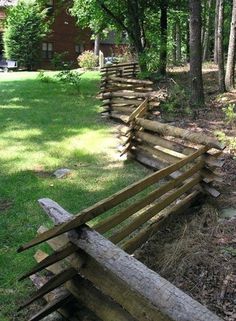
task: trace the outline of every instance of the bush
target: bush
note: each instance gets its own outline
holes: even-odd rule
[[[7,12],[7,17],[5,27],[5,31],[3,36],[4,48],[5,55],[7,59],[16,60],[19,66],[31,70],[35,69],[38,65],[41,59],[41,44],[42,40],[46,35],[48,30],[49,22],[46,18],[47,10],[41,10],[39,5],[32,1],[20,1],[17,5],[10,8]]]
[[[86,69],[92,69],[96,67],[98,63],[98,57],[92,52],[94,51],[87,51],[89,50],[85,51],[77,58],[79,66]]]
[[[46,75],[44,71],[40,71],[38,75],[37,74],[37,79],[45,83],[49,83],[54,81],[54,79],[47,75]]]
[[[54,69],[59,70],[68,69],[64,67],[67,67],[67,63],[65,61],[68,54],[68,53],[66,50],[65,52],[59,53],[55,52],[51,61],[54,68]]]
[[[60,72],[56,75],[56,77],[57,79],[62,82],[71,84],[72,85],[79,91],[80,89],[81,74],[75,71],[65,70]]]
[[[228,106],[223,108],[223,112],[225,113],[225,119],[227,123],[228,124],[232,126],[233,127],[236,123],[236,105],[234,104],[229,104]]]

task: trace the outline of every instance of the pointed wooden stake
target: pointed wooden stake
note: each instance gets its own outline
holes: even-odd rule
[[[57,275],[52,278],[44,285],[30,297],[30,299],[24,303],[24,304],[19,307],[18,311],[22,310],[24,308],[32,303],[38,299],[43,297],[44,295],[58,287],[63,284],[67,281],[73,278],[77,273],[75,269],[74,268],[70,268],[66,270]]]
[[[78,249],[74,244],[70,243],[65,246],[47,257],[42,261],[35,266],[29,271],[25,274],[19,278],[19,281],[23,280],[31,275],[36,273],[53,264],[63,259],[73,253]]]

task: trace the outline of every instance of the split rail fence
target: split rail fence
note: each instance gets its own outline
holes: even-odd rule
[[[35,256],[38,264],[25,274],[21,279],[31,276],[36,285],[43,284],[20,308],[26,307],[43,296],[49,301],[48,305],[29,320],[40,320],[53,311],[58,310],[70,320],[79,320],[77,315],[83,305],[89,315],[94,314],[103,321],[136,320],[143,321],[147,320],[206,321],[219,321],[220,319],[204,307],[167,281],[149,269],[130,255],[150,237],[169,216],[177,215],[191,207],[195,202],[199,202],[202,189],[200,185],[205,180],[206,154],[216,144],[212,143],[202,147],[173,164],[150,175],[73,216],[66,211],[56,203],[48,199],[42,199],[38,202],[57,226],[48,230],[41,227],[37,237],[20,248],[19,252],[30,248],[43,242],[47,242],[55,252],[49,255],[39,250]],[[131,205],[126,205],[95,225],[92,220],[136,195],[140,197],[134,199]],[[51,271],[53,275],[49,280],[37,274],[44,269]],[[144,196],[142,192],[151,187],[155,187]],[[176,178],[169,180],[163,180],[171,175]]]
[[[213,168],[220,166],[216,156],[224,149],[215,139],[199,134],[190,133],[184,130],[141,118],[143,108],[147,102],[146,98],[129,117],[128,123],[131,127],[124,134],[128,140],[126,149],[145,163],[146,155],[152,153],[165,160],[164,167],[73,216],[59,205],[50,199],[40,199],[39,204],[53,221],[55,225],[51,230],[41,226],[38,231],[38,236],[19,248],[18,253],[43,243],[47,242],[54,252],[50,255],[40,250],[35,253],[37,264],[22,276],[20,280],[30,277],[38,289],[21,305],[20,309],[25,308],[43,296],[49,303],[29,320],[37,321],[56,310],[69,320],[76,321],[81,320],[81,312],[86,313],[89,320],[120,321],[222,321],[220,318],[176,287],[140,262],[132,254],[169,218],[191,210],[192,205],[199,203],[206,185],[215,180],[217,175],[213,173]],[[198,148],[188,147],[179,142],[175,142],[166,138],[170,135],[179,139],[200,144]],[[114,210],[104,218],[103,214],[110,210]],[[212,154],[212,150],[220,151]],[[49,270],[50,274],[44,272]]]

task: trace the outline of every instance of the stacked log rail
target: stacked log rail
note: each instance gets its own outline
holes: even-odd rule
[[[113,64],[111,65],[105,66],[102,68],[100,70],[102,77],[102,78],[106,78],[105,79],[110,76],[115,76],[129,78],[129,77],[134,78],[135,78],[140,71],[139,64],[136,62],[130,62],[128,63]]]
[[[224,146],[215,139],[204,134],[196,133],[191,131],[161,123],[157,121],[153,121],[141,118],[138,109],[133,113],[134,117],[129,117],[130,127],[128,130],[124,129],[120,130],[120,136],[123,137],[123,149],[122,154],[129,152],[130,155],[140,162],[156,170],[170,165],[171,164],[177,163],[188,155],[197,151],[197,149],[207,145],[211,149],[202,156],[205,161],[205,165],[201,172],[204,177],[202,185],[206,191],[215,197],[219,196],[220,194],[214,187],[214,183],[224,183],[221,174],[221,167],[223,166],[223,162],[220,158]],[[177,176],[176,172],[173,176]]]
[[[102,106],[103,108],[103,113],[108,113],[110,117],[118,121],[124,125],[127,126],[128,121],[129,117],[135,110],[139,106],[147,99],[147,113],[153,109],[159,107],[160,103],[165,97],[165,93],[161,89],[160,91],[144,93],[140,92],[134,92],[126,90],[119,91],[115,92],[108,92],[100,95],[99,98],[103,100]]]
[[[101,90],[98,96],[99,99],[102,100],[103,113],[108,113],[110,117],[121,122],[126,125],[127,124],[128,116],[148,97],[148,110],[159,107],[161,101],[166,98],[166,93],[164,90],[154,91],[153,86],[153,82],[148,80],[140,80],[133,77],[135,77],[137,73],[135,73],[131,76],[134,78],[128,78],[126,74],[123,74],[119,77],[117,76],[120,65],[116,65],[112,67],[106,67],[106,71],[104,70],[102,75],[101,86]],[[112,70],[113,74],[109,73],[109,70]]]
[[[201,321],[209,320],[220,321],[220,319],[198,303],[135,259],[131,254],[151,236],[168,217],[176,215],[191,208],[198,201],[201,194],[200,186],[206,174],[203,170],[206,165],[206,154],[213,148],[219,148],[218,142],[209,139],[206,145],[183,157],[176,162],[147,176],[140,180],[73,216],[55,202],[49,199],[39,199],[39,204],[53,220],[56,226],[48,230],[41,226],[38,237],[19,248],[20,252],[47,241],[54,251],[51,255],[41,252],[37,252],[35,257],[38,263],[22,276],[21,280],[33,275],[42,278],[41,271],[49,270],[54,275],[22,304],[21,309],[44,297],[49,301],[48,305],[30,319],[32,321],[39,320],[56,309],[65,315],[74,312],[69,320],[78,320],[78,307],[83,306],[91,316],[96,315],[98,320],[159,321]],[[101,215],[121,204],[124,204],[104,219],[97,220]],[[54,290],[60,293],[50,301],[50,295]],[[124,203],[135,198],[130,206]],[[176,178],[165,180],[171,175]],[[99,223],[94,223],[95,218]],[[135,119],[138,125],[139,119]]]

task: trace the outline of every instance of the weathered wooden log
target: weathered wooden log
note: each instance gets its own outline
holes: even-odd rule
[[[25,273],[22,277],[19,278],[19,282],[20,281],[31,275],[36,273],[53,264],[61,260],[75,252],[75,251],[79,249],[73,244],[69,243],[64,246],[57,251],[52,254],[43,260],[29,271],[30,272]]]
[[[122,244],[122,249],[128,253],[132,253],[139,247],[147,241],[151,236],[153,234],[162,226],[163,222],[165,222],[167,218],[172,217],[176,217],[182,213],[186,213],[189,208],[195,203],[198,201],[199,204],[200,195],[200,191],[194,191],[179,202],[170,208],[161,212],[157,219],[147,227],[143,228],[139,233],[129,240]]]
[[[65,304],[62,308],[62,306],[57,309],[60,315],[71,321],[80,321],[80,319],[76,314],[78,313],[73,313],[68,312],[68,308],[71,308],[71,302],[73,300],[73,296],[65,289],[61,287],[54,290],[48,294],[44,296],[44,298],[48,304],[66,295],[70,295],[71,296],[71,300],[70,302],[69,300],[69,305]],[[30,278],[32,282],[35,286],[38,289],[45,285],[48,280],[48,278],[41,276],[37,274],[33,274],[35,275],[30,276]],[[34,315],[30,320],[30,321],[34,320]]]
[[[99,99],[105,99],[115,97],[127,98],[127,99],[131,98],[133,99],[138,97],[142,98],[153,97],[158,97],[158,92],[151,92],[145,93],[133,92],[117,91],[118,92],[109,93],[105,93],[98,96]]]
[[[211,196],[213,196],[215,198],[219,197],[221,193],[214,188],[208,184],[204,182],[201,182],[201,185],[204,191]]]
[[[151,174],[137,182],[136,182],[107,198],[82,211],[72,219],[68,217],[69,221],[59,226],[57,226],[52,229],[44,234],[40,235],[30,242],[22,246],[18,249],[18,253],[33,246],[41,243],[51,238],[64,233],[85,223],[89,221],[108,210],[114,207],[124,201],[130,198],[143,190],[147,187],[157,182],[161,179],[175,172],[190,162],[194,160],[203,154],[208,151],[209,147],[205,146],[196,151],[196,152],[179,161],[179,162],[171,165],[157,172]],[[52,203],[51,212],[54,212],[54,208]]]
[[[129,223],[117,231],[110,237],[109,236],[109,240],[116,244],[118,243],[128,236],[142,225],[148,221],[155,216],[162,210],[179,198],[180,196],[189,191],[201,181],[201,176],[199,175],[195,175],[197,176],[186,183],[181,187],[175,190],[164,198],[164,199],[158,202],[158,203],[143,211],[140,215],[135,218]]]
[[[111,109],[113,113],[113,111],[126,115],[128,115],[132,114],[132,113],[134,109],[135,108],[124,106],[126,107],[121,106],[123,107],[111,105]]]
[[[140,149],[138,148],[134,148],[136,149],[132,149],[132,154],[133,154],[135,159],[142,164],[147,166],[152,169],[157,170],[163,169],[169,166],[169,163],[166,162],[157,158],[153,157],[149,154],[144,152]],[[169,176],[173,177],[171,175],[171,174]]]
[[[140,117],[147,112],[148,106],[148,98],[146,98],[132,113],[129,117],[128,122],[129,122],[133,121],[136,117]]]
[[[130,104],[138,106],[142,103],[143,99],[139,100],[135,99],[129,100],[128,101],[122,98],[120,99],[113,99],[111,100],[112,104],[117,104],[130,105]]]
[[[181,185],[183,181],[195,174],[204,166],[204,162],[205,161],[201,160],[189,170],[182,174],[178,177],[151,192],[149,195],[134,203],[128,207],[109,217],[96,224],[93,228],[100,233],[104,233],[111,229],[132,215],[153,202],[159,197],[160,197],[169,191]]]
[[[96,230],[96,231],[100,233],[104,233],[111,229],[132,215],[153,202],[159,197],[160,197],[171,190],[181,185],[183,181],[195,174],[204,166],[204,162],[205,161],[201,160],[189,170],[167,183],[160,187],[156,189],[145,197],[117,213],[112,215],[113,216],[108,217],[92,227]]]
[[[133,79],[129,79],[118,77],[110,77],[109,76],[108,81],[111,80],[116,82],[117,81],[122,83],[137,84],[143,85],[146,86],[144,85],[150,86],[148,85],[153,85],[153,82],[148,80]]]
[[[205,134],[193,133],[187,130],[180,128],[161,123],[156,121],[152,121],[140,118],[135,121],[138,125],[143,127],[148,130],[156,132],[163,136],[170,136],[179,137],[190,141],[199,144],[206,145],[212,148],[217,148],[215,149],[223,150],[226,146],[222,144],[217,141],[217,140],[206,135]]]
[[[104,66],[104,67],[100,69],[102,70],[108,70],[112,68],[116,68],[126,66],[133,66],[131,67],[136,66],[138,66],[138,62],[132,61],[132,62],[123,63],[113,64],[108,66]]]
[[[153,145],[157,145],[173,151],[175,153],[179,153],[174,155],[178,157],[179,158],[181,158],[192,153],[196,151],[196,148],[191,147],[181,144],[177,142],[173,141],[142,131],[137,131],[135,134],[136,137],[142,141],[148,144]],[[205,163],[211,167],[222,167],[224,163],[224,161],[217,159],[213,156],[207,153],[206,152],[205,159]]]
[[[157,158],[161,161],[163,161],[169,164],[175,163],[179,161],[180,158],[178,158],[175,156],[171,155],[168,153],[164,152],[161,150],[155,147],[151,147],[150,145],[146,145],[141,143],[135,143],[134,145],[138,150],[142,151],[147,154],[150,154],[151,157],[153,157]]]
[[[57,288],[61,285],[65,283],[67,281],[73,278],[77,273],[75,269],[71,268],[70,268],[66,270],[57,275],[51,279],[42,287],[38,290],[23,304],[19,307],[18,311],[20,311],[21,310],[35,301],[43,297],[48,293],[53,290]]]
[[[89,280],[94,284],[96,288],[100,289],[102,292],[111,297],[117,302],[119,302],[130,314],[134,316],[136,320],[141,321],[171,321],[167,316],[163,316],[158,309],[149,303],[146,299],[142,297],[137,293],[128,288],[124,282],[116,278],[113,274],[106,270],[95,260],[84,252],[82,254],[78,254],[77,257],[82,256],[82,258],[76,258],[79,262],[82,260],[87,263],[82,265],[77,265],[76,261],[68,257],[66,260],[84,277]],[[69,241],[67,234],[63,234],[46,242],[49,244],[55,251],[64,244]],[[52,218],[56,225],[60,222],[55,214]],[[41,227],[39,230],[40,233],[44,233],[47,229]],[[128,296],[129,300],[126,300]]]
[[[86,226],[80,228],[79,233],[74,231],[69,233],[69,239],[80,248],[92,257],[106,269],[114,274],[119,279],[123,281],[129,288],[138,293],[143,297],[149,300],[150,304],[158,308],[163,314],[168,316],[175,321],[222,321],[222,320],[203,306],[154,272],[149,269],[143,264],[128,254],[95,231]],[[64,211],[59,216],[57,211],[56,219],[61,223],[64,223],[63,215],[66,221],[70,215],[69,213],[65,215]],[[56,214],[56,212],[51,212],[49,206],[48,213],[49,215]],[[46,204],[44,204],[44,208],[46,211]]]
[[[144,132],[145,131],[137,131],[135,134],[137,138],[146,143],[152,145],[157,145],[162,147],[173,151],[178,153],[180,159],[187,155],[191,154],[196,151],[196,149],[181,144],[152,134]]]
[[[72,294],[72,291],[67,290],[70,288],[71,282],[72,281],[67,281],[64,285],[64,286],[53,291],[58,293],[53,301],[57,298],[59,298],[63,295],[69,295],[71,298],[71,304],[67,306],[58,308],[58,312],[61,314],[68,320],[73,321],[77,321],[84,320],[86,314],[86,321],[87,319],[91,321],[93,320],[100,321],[101,321],[93,312],[86,307],[85,307],[81,301],[76,302],[75,298]],[[55,275],[61,273],[64,269],[64,264],[60,262],[58,262],[48,267],[47,268],[48,271]],[[42,261],[42,260],[46,260],[48,256],[45,252],[39,250],[35,253],[34,257],[36,261],[37,261],[39,265]],[[52,301],[50,297],[51,296],[46,296],[46,301],[50,303]],[[46,282],[43,283],[39,288],[45,284]],[[29,277],[33,279],[33,276]],[[67,239],[66,242],[68,242]],[[57,248],[56,251],[58,250]]]
[[[126,311],[118,304],[98,290],[89,282],[81,278],[77,278],[72,282],[70,282],[70,286],[68,287],[73,295],[79,300],[88,308],[95,313],[98,317],[104,321],[109,321],[113,320],[120,321],[135,321],[135,319]]]
[[[94,287],[91,283],[85,280],[78,276],[71,281],[68,281],[65,285],[66,289],[78,300],[87,308],[96,314],[100,318],[104,321],[116,320],[119,321],[136,321],[119,305],[103,294],[96,289]],[[57,263],[47,269],[56,275],[63,272],[64,268],[62,264]],[[45,258],[47,257],[46,253],[43,253]],[[40,256],[43,256],[41,251]],[[35,257],[39,257],[39,254]]]
[[[115,111],[111,111],[110,116],[110,117],[120,121],[121,122],[125,124],[129,123],[128,122],[128,120],[129,116],[127,115],[122,114]]]
[[[53,301],[49,303],[39,312],[32,317],[31,317],[29,321],[38,321],[43,319],[43,318],[56,311],[64,305],[70,302],[72,297],[70,293],[66,294],[61,296],[62,297],[57,298]]]

